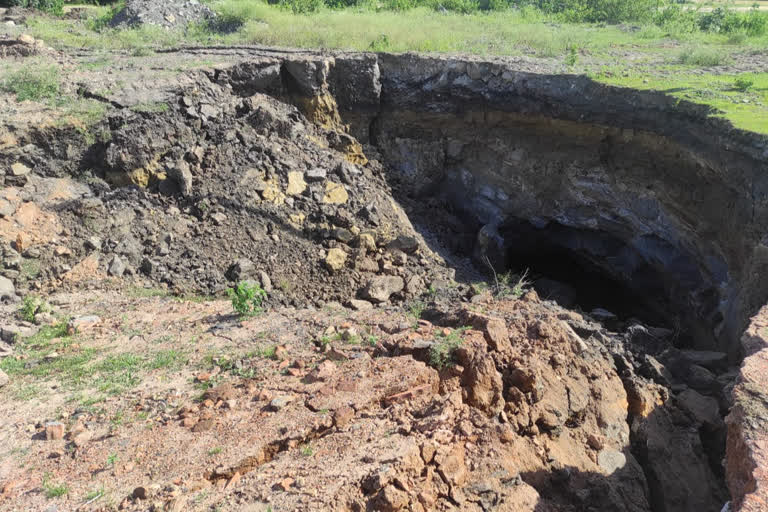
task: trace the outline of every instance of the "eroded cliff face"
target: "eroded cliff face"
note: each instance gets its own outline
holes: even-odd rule
[[[768,183],[768,143],[762,137],[733,130],[727,123],[708,117],[705,107],[678,102],[661,94],[603,86],[583,77],[538,75],[511,69],[502,63],[390,55],[347,55],[252,63],[220,73],[219,77],[244,95],[260,89],[289,98],[310,116],[328,123],[347,123],[349,133],[381,155],[402,193],[415,198],[438,198],[462,212],[467,228],[477,235],[466,252],[486,257],[500,271],[532,252],[570,259],[625,286],[652,318],[680,328],[688,344],[701,349],[717,348],[738,354],[738,339],[749,318],[768,298],[768,243],[766,238]]]

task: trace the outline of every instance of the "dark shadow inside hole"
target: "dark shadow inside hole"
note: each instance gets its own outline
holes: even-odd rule
[[[515,221],[504,226],[499,230],[504,240],[505,266],[518,274],[528,269],[528,279],[534,281],[534,287],[542,298],[555,300],[563,306],[569,308],[577,307],[586,312],[599,308],[609,311],[624,321],[634,317],[650,325],[671,327],[675,322],[674,309],[667,299],[668,292],[665,286],[665,276],[644,260],[643,256],[616,237],[606,232],[572,228],[556,223],[550,223],[540,229],[526,221]]]

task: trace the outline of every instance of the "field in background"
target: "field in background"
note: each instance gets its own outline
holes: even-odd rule
[[[573,14],[545,12],[534,7],[512,8],[491,0],[492,10],[463,12],[459,0],[418,0],[419,8],[412,1],[399,11],[394,0],[363,2],[351,7],[331,9],[319,0],[284,0],[281,6],[250,0],[215,0],[207,2],[220,16],[218,26],[195,25],[176,31],[150,27],[117,30],[107,27],[115,6],[89,6],[82,20],[38,16],[30,19],[24,31],[57,48],[89,48],[97,50],[125,51],[135,56],[150,55],[155,49],[187,45],[230,45],[247,44],[315,49],[396,52],[412,51],[493,56],[530,56],[554,62],[560,72],[587,75],[604,83],[662,90],[684,99],[710,105],[740,128],[768,133],[768,15],[754,11],[737,13],[730,9],[704,13],[703,7],[735,6],[724,2],[701,3],[702,9],[692,9],[693,4],[670,4],[639,21],[612,24],[569,21]],[[760,7],[768,7],[768,1],[760,1]]]

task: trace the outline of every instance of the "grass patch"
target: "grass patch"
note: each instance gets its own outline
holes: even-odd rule
[[[708,75],[688,74],[682,70],[660,77],[643,73],[631,73],[627,76],[597,76],[596,79],[610,84],[638,89],[647,89],[660,91],[678,98],[711,106],[714,110],[712,116],[728,119],[735,127],[759,133],[768,134],[768,72],[733,75]],[[749,88],[743,91],[736,86],[736,79],[752,82]]]
[[[148,368],[153,370],[160,369],[167,369],[176,370],[181,368],[187,364],[188,360],[182,352],[174,349],[169,349],[157,353],[148,361],[147,366]]]
[[[51,499],[69,494],[69,489],[67,485],[63,483],[53,483],[51,480],[51,474],[46,473],[43,478],[42,486],[46,497],[49,499]]]
[[[684,65],[706,67],[720,66],[730,62],[731,58],[729,54],[719,49],[705,47],[685,50],[678,55],[677,62]]]
[[[52,100],[58,98],[60,92],[61,82],[61,78],[59,68],[53,65],[44,65],[40,63],[30,63],[16,71],[10,72],[2,83],[2,89],[7,92],[15,94],[18,101],[35,101]]]

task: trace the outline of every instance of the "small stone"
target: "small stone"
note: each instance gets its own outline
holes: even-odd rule
[[[284,490],[282,491],[287,491],[291,488],[295,481],[293,478],[288,477],[283,479],[277,484],[278,488]]]
[[[0,198],[0,217],[9,217],[13,215],[16,211],[16,206],[11,202],[5,199]]]
[[[146,488],[144,487],[137,487],[132,491],[132,496],[134,499],[145,500],[148,498],[148,492]]]
[[[28,174],[32,170],[21,162],[17,162],[11,165],[11,174],[14,176],[24,176]]]
[[[305,173],[305,177],[307,181],[313,182],[324,181],[327,177],[327,173],[325,169],[319,168],[314,168],[309,170]]]
[[[325,259],[325,263],[328,268],[333,272],[337,272],[343,268],[346,261],[347,256],[343,249],[337,248],[333,248],[328,251]]]
[[[356,311],[362,311],[369,310],[373,308],[373,304],[368,301],[356,299],[351,299],[349,302],[349,307]]]
[[[60,422],[50,422],[45,424],[45,428],[46,440],[50,441],[55,440],[59,440],[63,439],[64,435],[64,424]]]
[[[5,277],[0,276],[0,300],[12,300],[16,296],[15,287],[12,281]]]
[[[625,455],[618,451],[610,449],[604,449],[598,456],[598,465],[609,475],[614,473],[625,466],[627,461]]]
[[[286,407],[289,403],[293,401],[293,397],[284,395],[283,396],[279,396],[275,398],[271,401],[269,406],[272,411],[278,411]]]
[[[419,246],[418,240],[415,237],[403,235],[398,236],[398,237],[387,244],[387,249],[392,250],[398,250],[403,252],[407,254],[413,254],[418,250]]]
[[[35,38],[27,34],[22,34],[18,36],[17,41],[18,41],[23,44],[31,46],[35,45],[36,41]]]
[[[101,318],[95,315],[90,315],[84,316],[77,317],[69,321],[67,328],[69,334],[71,335],[88,330],[100,322],[101,322]]]
[[[347,406],[342,406],[334,411],[333,418],[334,423],[337,428],[341,428],[349,424],[354,417],[355,413],[351,407]]]
[[[307,184],[304,179],[303,172],[293,171],[288,173],[288,184],[286,190],[286,194],[290,196],[295,195],[300,195],[306,190]]]
[[[348,193],[343,185],[335,182],[328,181],[325,186],[325,190],[322,202],[326,204],[343,204],[347,202],[348,198]]]
[[[115,277],[121,277],[125,273],[126,267],[122,260],[119,256],[115,255],[109,265],[108,270],[108,275]]]

